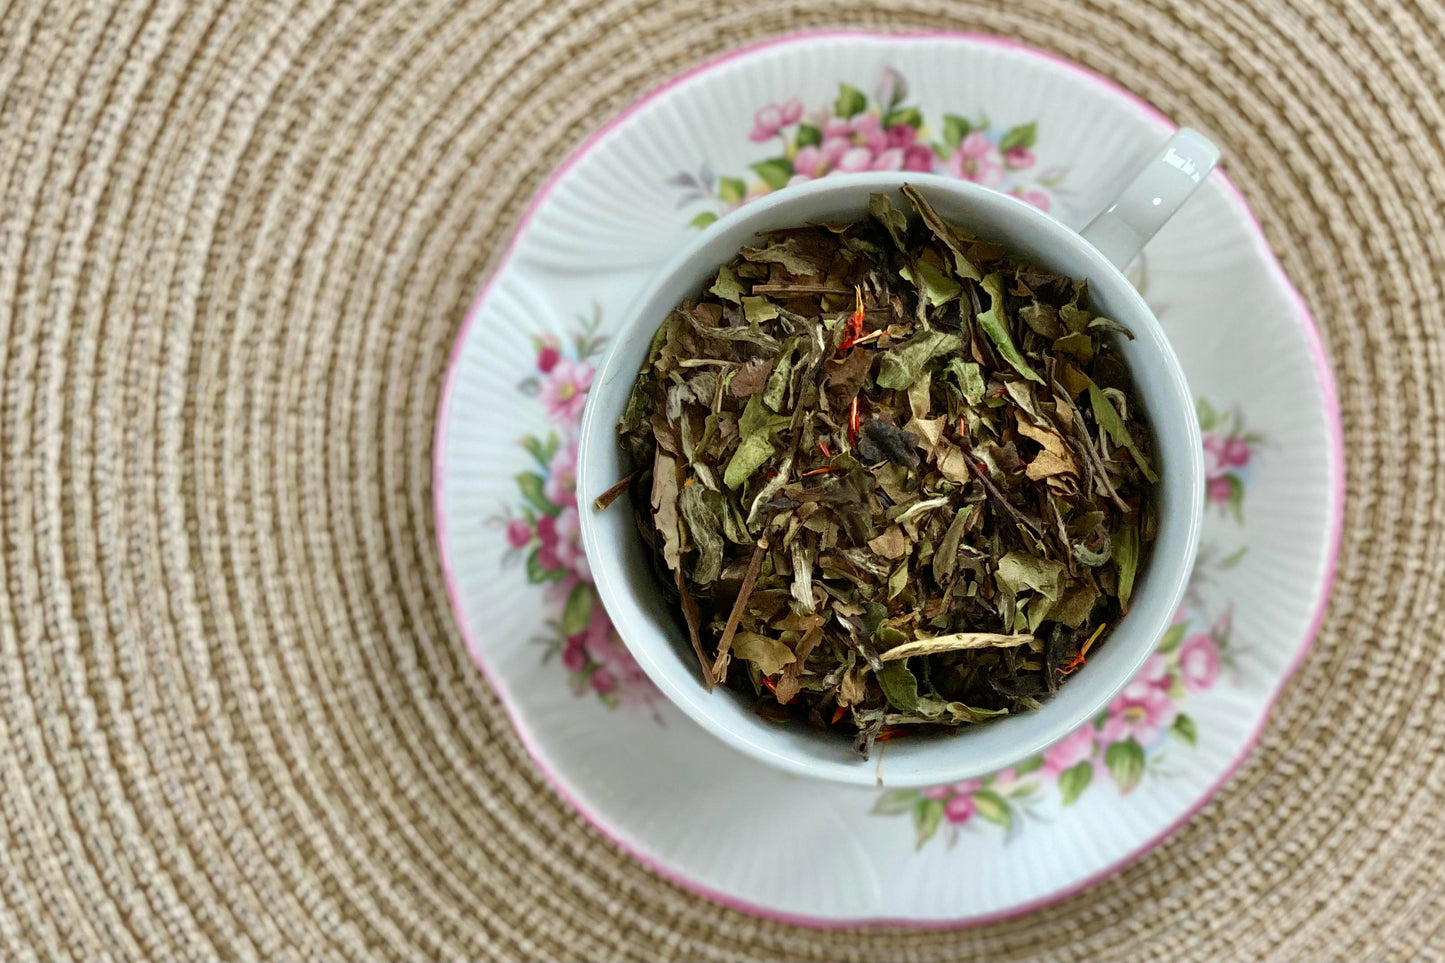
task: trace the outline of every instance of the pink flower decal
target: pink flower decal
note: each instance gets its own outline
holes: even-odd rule
[[[778,136],[782,129],[797,123],[801,119],[804,108],[801,100],[793,98],[781,105],[769,104],[757,110],[754,116],[754,124],[749,136],[750,140],[761,143]]]
[[[565,427],[576,427],[595,373],[592,365],[584,361],[561,359],[556,361],[549,375],[541,384],[540,397],[552,421]]]
[[[1011,170],[1018,170],[1032,167],[1035,161],[1034,153],[1029,148],[1021,146],[1015,146],[1006,151],[1003,156],[1005,165]]]
[[[946,818],[951,824],[964,824],[976,814],[977,807],[972,795],[959,794],[949,799],[945,805],[944,813]]]
[[[547,498],[552,504],[562,507],[576,506],[576,486],[577,444],[568,442],[559,447],[548,466],[548,474],[544,489]]]
[[[1120,696],[1109,707],[1109,714],[1100,733],[1103,743],[1110,744],[1131,738],[1142,747],[1149,747],[1159,740],[1164,730],[1177,718],[1178,710],[1166,691],[1143,680],[1136,680],[1128,685]]]
[[[1180,674],[1185,687],[1189,692],[1198,692],[1206,690],[1213,686],[1219,676],[1221,667],[1221,656],[1219,646],[1213,636],[1207,633],[1200,633],[1188,637],[1182,644],[1179,651]]]
[[[956,177],[987,186],[996,186],[1002,182],[1006,173],[1004,164],[996,144],[987,138],[982,131],[973,131],[964,137],[946,164],[948,172]]]
[[[512,519],[507,523],[506,532],[508,543],[515,548],[525,547],[532,539],[532,526],[523,519]]]
[[[1038,174],[1037,121],[1024,119],[1007,127],[992,127],[985,116],[972,121],[950,113],[927,114],[922,107],[907,104],[909,85],[899,70],[885,67],[871,97],[861,86],[841,81],[835,101],[808,106],[798,97],[764,104],[756,109],[746,136],[755,144],[773,144],[748,164],[750,173],[718,177],[707,163],[695,171],[682,171],[667,179],[668,185],[682,192],[680,208],[706,201],[710,209],[692,211],[692,227],[705,228],[722,214],[776,190],[831,175],[873,171],[946,172],[960,178],[1008,192],[1047,212],[1057,203],[1053,191],[1068,173],[1066,167],[1047,165]]]
[[[1226,504],[1230,502],[1233,492],[1233,487],[1228,476],[1220,475],[1209,479],[1207,486],[1207,497],[1210,502],[1218,504]]]
[[[904,171],[928,172],[932,171],[935,157],[933,150],[926,145],[915,144],[906,148],[904,152]]]
[[[1093,725],[1085,725],[1044,752],[1042,772],[1051,777],[1056,777],[1061,773],[1088,759],[1093,755],[1095,744],[1095,731]]]
[[[1251,451],[1250,446],[1246,440],[1237,436],[1226,441],[1220,454],[1220,460],[1225,466],[1234,467],[1243,467],[1251,460]]]

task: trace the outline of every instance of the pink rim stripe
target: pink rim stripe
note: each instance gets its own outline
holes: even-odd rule
[[[552,771],[500,678],[490,670],[467,623],[457,620],[470,656],[500,700],[523,745],[559,796],[613,843],[656,874],[681,887],[727,907],[764,919],[822,929],[877,927],[936,929],[976,925],[1013,918],[1073,896],[1132,864],[1195,816],[1228,782],[1258,744],[1280,692],[1302,664],[1325,617],[1338,559],[1343,524],[1345,485],[1343,433],[1334,379],[1319,329],[1303,299],[1273,255],[1263,231],[1242,194],[1220,169],[1213,176],[1220,179],[1256,232],[1255,246],[1294,301],[1298,318],[1314,361],[1327,414],[1332,460],[1334,502],[1328,551],[1315,612],[1299,649],[1269,698],[1264,715],[1231,764],[1186,812],[1131,852],[1089,876],[1038,898],[986,914],[948,919],[830,918],[782,912],[723,893],[675,871],[636,842],[624,838],[586,808],[557,772]],[[1123,100],[1169,133],[1176,126],[1152,105],[1116,83],[1069,60],[1010,39],[972,32],[934,31],[883,34],[862,30],[835,29],[794,33],[745,46],[691,68],[639,99],[593,134],[550,175],[526,208],[504,253],[470,307],[450,353],[438,413],[433,456],[433,505],[436,533],[445,583],[454,615],[461,612],[460,592],[452,570],[443,510],[442,455],[460,352],[496,280],[510,261],[520,236],[552,189],[594,147],[654,100],[704,73],[771,48],[821,39],[850,38],[877,40],[955,40],[1005,48],[1044,60]]]

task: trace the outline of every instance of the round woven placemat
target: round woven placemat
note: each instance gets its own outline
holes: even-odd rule
[[[1441,704],[1445,489],[1444,167],[1445,51],[1436,8],[1409,0],[872,0],[843,10],[827,0],[565,0],[139,0],[41,5],[21,1],[0,14],[0,579],[0,958],[954,959],[1440,958],[1445,955],[1445,704]],[[1218,799],[1152,854],[1085,894],[1019,919],[962,932],[801,930],[725,910],[661,881],[614,849],[546,788],[466,654],[449,612],[432,539],[431,437],[442,372],[465,307],[543,176],[591,130],[664,78],[728,47],[787,30],[844,23],[887,29],[946,27],[1002,33],[1080,61],[1220,138],[1230,170],[1325,331],[1339,381],[1349,462],[1343,553],[1331,611],[1308,662],[1285,692],[1260,746]]]

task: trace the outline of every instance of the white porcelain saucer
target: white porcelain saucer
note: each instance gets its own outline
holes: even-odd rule
[[[1203,549],[1185,606],[1144,672],[1096,722],[1039,757],[983,780],[922,790],[877,791],[820,784],[776,772],[726,748],[663,701],[631,660],[597,601],[580,547],[573,482],[576,424],[610,325],[672,249],[728,208],[798,179],[852,169],[931,169],[1019,194],[1075,228],[1085,223],[1173,129],[1144,102],[1077,66],[993,37],[953,34],[884,37],[859,33],[815,33],[772,41],[711,62],[640,100],[580,148],[548,181],[528,210],[501,265],[470,309],[452,356],[440,408],[434,468],[436,527],[451,599],[471,654],[506,706],[521,738],[557,790],[601,831],[665,877],[735,908],[810,925],[961,924],[1012,915],[1073,893],[1138,857],[1196,812],[1236,769],[1256,740],[1278,691],[1307,650],[1324,609],[1340,531],[1343,485],[1340,425],[1332,381],[1316,329],[1239,194],[1218,171],[1149,246],[1132,273],[1174,342],[1197,399],[1210,485]]]

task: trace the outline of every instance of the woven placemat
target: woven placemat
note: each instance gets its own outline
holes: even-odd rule
[[[1045,957],[1054,959],[1445,958],[1445,729],[1442,576],[1445,572],[1445,279],[1444,36],[1429,0],[888,0],[840,6],[827,0],[480,0],[137,0],[9,4],[0,18],[0,619],[0,958],[924,959]],[[442,372],[465,308],[541,179],[575,145],[641,93],[714,53],[779,32],[842,23],[886,29],[945,27],[1001,33],[1084,63],[1215,136],[1281,260],[1325,330],[1340,388],[1349,461],[1343,552],[1330,617],[1250,761],[1188,827],[1113,879],[1033,915],[967,931],[816,932],[748,918],[665,884],[601,838],[544,785],[467,656],[448,609],[431,530],[431,442]]]

